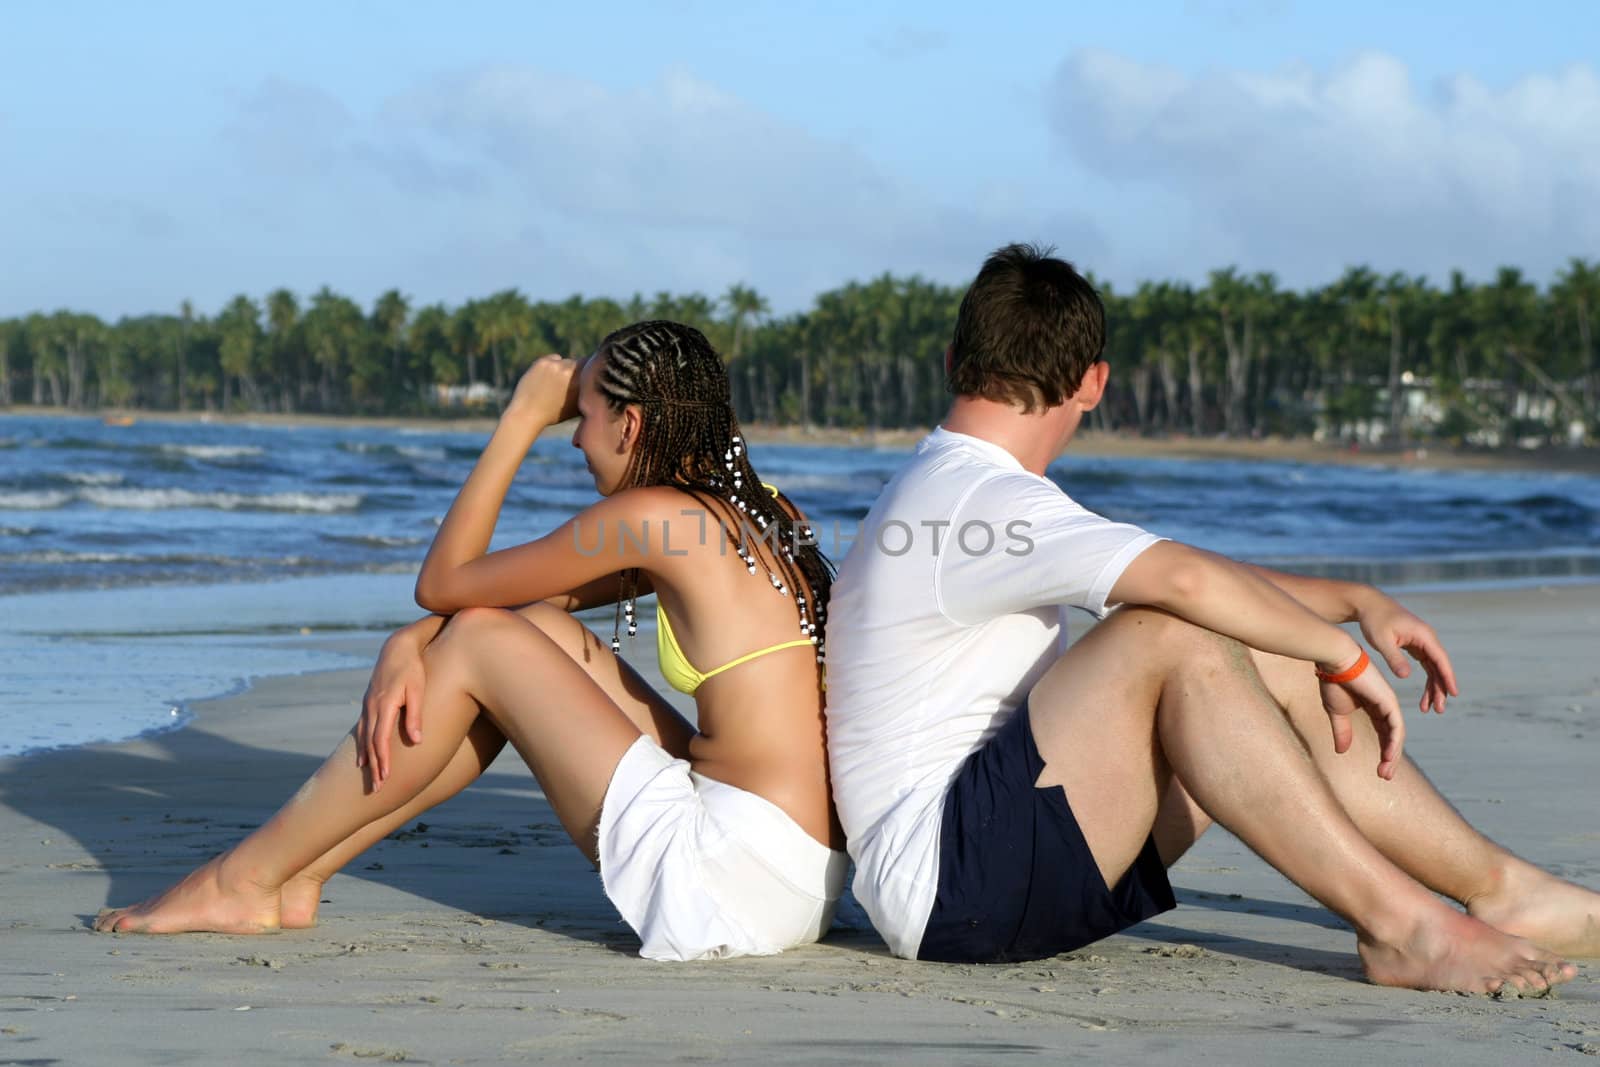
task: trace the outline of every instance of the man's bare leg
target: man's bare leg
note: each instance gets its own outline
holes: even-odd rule
[[[1082,638],[1040,681],[1029,696],[1031,728],[1046,766],[1038,786],[1062,785],[1106,883],[1117,883],[1134,861],[1171,798],[1170,781],[1175,776],[1198,805],[1323,904],[1352,922],[1365,971],[1373,982],[1416,988],[1492,992],[1505,985],[1533,993],[1573,977],[1575,969],[1527,941],[1506,934],[1449,907],[1388,860],[1352,822],[1267,691],[1245,647],[1157,611],[1123,609]]]
[[[394,749],[391,773],[382,791],[368,791],[368,771],[355,767],[355,739],[348,736],[299,792],[262,827],[149,903],[101,917],[96,929],[156,933],[202,930],[247,933],[278,928],[281,886],[359,830],[391,815],[423,791],[449,763],[481,711],[510,740],[533,771],[566,830],[584,854],[593,857],[600,806],[616,764],[641,733],[570,656],[528,620],[494,609],[474,609],[458,614],[424,654],[429,685],[423,699],[424,739]]]
[[[1403,759],[1393,780],[1386,782],[1371,773],[1378,760],[1378,739],[1369,721],[1357,716],[1354,745],[1345,755],[1335,754],[1315,679],[1308,664],[1256,651],[1252,654],[1264,681],[1342,805],[1365,836],[1393,862],[1418,882],[1465,905],[1472,915],[1505,932],[1515,934],[1568,957],[1600,957],[1600,894],[1553,876],[1495,844],[1467,823],[1410,759]]]
[[[325,882],[359,855],[424,812],[453,797],[487,770],[504,746],[505,736],[486,718],[480,717],[448,764],[422,792],[394,812],[363,827],[287,882],[282,889],[280,921],[283,928],[302,928],[314,925]],[[616,656],[593,632],[568,613],[545,604],[535,604],[519,611],[570,656],[636,725],[674,755],[685,759],[694,728],[623,660]],[[390,740],[393,747],[408,743],[398,736]]]

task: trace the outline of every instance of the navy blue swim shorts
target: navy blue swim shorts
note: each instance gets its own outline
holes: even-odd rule
[[[937,894],[918,952],[918,959],[962,963],[992,963],[1043,959],[1079,948],[1175,907],[1176,901],[1153,839],[1148,839],[1137,860],[1115,887],[1107,888],[1061,787],[1034,787],[1045,764],[1035,746],[1026,701],[1006,724],[964,763],[948,790],[943,810]]]

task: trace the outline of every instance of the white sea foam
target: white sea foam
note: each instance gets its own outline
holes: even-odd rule
[[[144,510],[189,509],[248,510],[327,513],[357,510],[363,500],[360,494],[322,494],[299,492],[264,494],[248,494],[225,492],[197,492],[183,489],[89,488],[79,494],[81,499],[101,507]]]
[[[160,447],[163,452],[179,454],[202,460],[229,459],[261,455],[265,452],[261,446],[254,446],[165,444]]]
[[[12,563],[41,564],[98,563],[133,562],[141,561],[142,557],[125,553],[103,552],[79,552],[55,550],[0,554],[0,561]]]
[[[396,447],[396,451],[400,454],[413,459],[439,461],[447,459],[447,454],[444,448],[401,445]]]
[[[376,547],[411,547],[429,543],[427,539],[416,537],[405,537],[378,535],[351,535],[323,534],[324,539],[335,542]]]
[[[67,480],[76,484],[92,486],[113,486],[122,484],[125,476],[121,473],[105,471],[84,471],[82,472],[67,472],[62,476]]]
[[[73,499],[73,494],[65,491],[41,491],[0,492],[0,509],[15,510],[47,510],[61,507]]]

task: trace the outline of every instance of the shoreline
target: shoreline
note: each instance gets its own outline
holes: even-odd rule
[[[389,632],[413,618],[409,603],[396,608],[392,617],[319,622],[309,617],[300,626],[277,623],[225,630],[198,623],[186,630],[121,634],[122,638],[163,648],[182,642],[228,640],[234,664],[269,656],[271,664],[253,673],[248,666],[214,677],[199,693],[163,690],[164,696],[151,704],[146,724],[130,733],[107,727],[103,736],[57,741],[52,739],[14,752],[0,748],[0,759],[26,760],[98,746],[147,741],[192,727],[199,719],[198,708],[247,696],[254,686],[352,669],[350,657],[370,663]],[[1420,581],[1412,585],[1382,584],[1382,588],[1403,602],[1456,597],[1545,594],[1600,595],[1600,572],[1570,575],[1521,575],[1457,581]],[[64,590],[54,594],[34,592],[0,595],[0,605],[17,596],[36,603],[42,597],[136,597],[141,590],[179,590],[186,595],[237,597],[259,595],[264,586],[290,589],[311,579],[288,577],[276,581],[227,583],[204,582],[122,587],[114,590]],[[693,720],[693,701],[670,689],[659,675],[653,657],[655,642],[653,612],[642,612],[634,654],[625,656],[684,714]],[[108,636],[103,630],[81,634],[47,629],[27,636],[45,637],[68,652],[89,654]],[[602,608],[578,616],[591,628],[602,627],[610,617]],[[298,654],[322,659],[284,665],[284,657]],[[333,579],[380,577],[365,575],[331,575]],[[8,633],[0,627],[0,648]]]
[[[1510,471],[1531,470],[1600,474],[1600,448],[1513,450],[1454,449],[1448,446],[1420,446],[1403,449],[1361,449],[1303,438],[1270,437],[1246,440],[1180,435],[1149,437],[1084,429],[1065,454],[1065,458],[1140,458],[1286,462],[1311,464],[1381,466],[1410,469]],[[282,428],[312,427],[332,429],[384,428],[420,432],[490,433],[498,421],[492,416],[456,416],[433,419],[414,416],[366,416],[309,414],[185,412],[107,409],[90,413],[57,408],[17,405],[0,411],[0,427],[6,416],[85,419],[100,422],[125,418],[145,422],[218,426],[249,425]],[[742,429],[753,444],[840,446],[908,450],[927,433],[927,428],[867,430],[752,423]],[[544,432],[558,437],[568,432],[558,426]]]
[[[600,1059],[627,1064],[679,1059],[770,1062],[965,1063],[1020,1052],[1111,1061],[1348,1063],[1353,1040],[1382,1063],[1433,1063],[1456,1055],[1488,1063],[1524,1058],[1531,1049],[1581,1054],[1600,1047],[1600,985],[1594,963],[1550,1000],[1502,1001],[1385,989],[1361,981],[1353,935],[1226,834],[1212,830],[1172,872],[1180,908],[1128,932],[1054,959],[997,966],[949,966],[892,959],[851,903],[824,942],[773,957],[670,966],[643,961],[584,859],[569,845],[530,775],[513,754],[501,758],[478,785],[376,846],[328,883],[319,926],[267,937],[90,935],[86,924],[100,906],[139,898],[171,882],[267,816],[335,744],[357,712],[365,668],[257,680],[246,692],[195,705],[196,721],[185,729],[125,743],[0,760],[0,844],[7,881],[6,1023],[0,1045],[19,1058],[147,1064],[210,1058],[223,1046],[236,1058],[295,1064],[360,1059],[454,1062]],[[1589,647],[1600,624],[1600,586],[1416,595],[1405,598],[1440,629],[1457,662],[1464,693],[1444,718],[1411,716],[1410,751],[1475,825],[1532,859],[1580,881],[1600,885],[1600,839],[1586,815],[1600,800],[1591,772],[1600,730],[1600,671]],[[1414,708],[1415,678],[1396,687]]]

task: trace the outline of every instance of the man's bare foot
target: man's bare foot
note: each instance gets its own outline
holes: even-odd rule
[[[93,927],[100,932],[165,934],[204,931],[240,934],[252,934],[276,931],[280,926],[279,894],[277,890],[229,878],[224,870],[225,855],[209,862],[163,893],[135,906],[101,911]]]
[[[315,926],[324,881],[302,873],[286,882],[280,892],[280,924],[282,929],[303,929]]]
[[[1364,936],[1357,945],[1367,976],[1373,983],[1417,989],[1492,994],[1507,987],[1521,994],[1541,995],[1554,986],[1575,977],[1576,968],[1530,942],[1508,934],[1443,905],[1417,923],[1411,935],[1394,944],[1381,944]]]
[[[1600,894],[1554,876],[1518,859],[1501,874],[1493,890],[1467,902],[1468,913],[1502,931],[1522,937],[1551,951],[1573,958],[1600,958]]]

